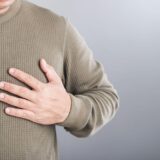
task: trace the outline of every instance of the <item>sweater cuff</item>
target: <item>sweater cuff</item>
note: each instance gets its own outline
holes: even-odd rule
[[[69,94],[71,98],[71,108],[69,113],[66,119],[62,122],[57,125],[59,125],[69,129],[70,130],[78,130],[82,129],[86,125],[88,121],[92,110],[92,106],[90,101],[86,96],[82,95],[74,95],[70,93]]]

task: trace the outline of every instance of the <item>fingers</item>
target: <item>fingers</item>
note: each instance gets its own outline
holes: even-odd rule
[[[27,88],[13,84],[6,82],[0,82],[0,89],[2,89],[9,92],[24,98],[29,100],[33,101],[35,100],[35,96],[36,96],[34,91],[31,90]]]
[[[6,113],[13,116],[21,118],[27,119],[31,121],[34,121],[35,114],[32,112],[27,110],[21,109],[17,109],[9,107],[8,106],[5,110]]]
[[[45,60],[45,59],[42,58],[40,61],[40,65],[42,70],[45,74],[49,82],[53,82],[58,84],[61,83],[61,80],[59,76],[56,72],[53,66],[49,65]]]
[[[19,98],[12,96],[9,95],[4,93],[0,93],[0,100],[8,104],[21,108],[26,109],[32,111],[34,111],[34,107],[35,109],[34,103],[31,102],[27,100]]]
[[[31,75],[29,75],[29,74],[22,71],[16,68],[10,68],[9,71],[10,74],[19,80],[23,82],[32,88],[36,90],[39,90],[43,85],[43,83],[37,79],[35,78]]]

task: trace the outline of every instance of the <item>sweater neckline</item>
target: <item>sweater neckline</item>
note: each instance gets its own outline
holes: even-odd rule
[[[22,0],[15,0],[15,1],[5,13],[0,14],[0,24],[1,24],[13,17],[14,17],[19,10],[21,6]]]

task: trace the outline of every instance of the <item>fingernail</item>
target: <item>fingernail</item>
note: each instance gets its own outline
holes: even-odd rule
[[[45,66],[46,64],[46,63],[45,59],[42,59],[42,62]]]
[[[8,113],[11,111],[9,110],[11,109],[7,108],[4,110]]]
[[[2,93],[0,93],[0,98],[4,98],[4,94]]]
[[[4,83],[2,82],[0,82],[0,88],[3,88],[4,87]]]
[[[10,68],[9,71],[9,73],[13,74],[14,73],[14,69],[12,68]]]

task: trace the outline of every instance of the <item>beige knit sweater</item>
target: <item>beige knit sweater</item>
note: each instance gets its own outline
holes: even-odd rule
[[[0,81],[4,81],[23,86],[28,87],[27,85],[9,75],[7,71],[10,67],[18,68],[27,73],[46,83],[47,81],[39,66],[39,61],[41,57],[45,58],[48,63],[54,67],[57,73],[61,78],[64,86],[71,96],[72,101],[71,110],[66,120],[60,124],[55,124],[62,126],[65,130],[78,137],[85,137],[93,134],[113,118],[119,107],[119,96],[105,73],[103,65],[94,58],[92,50],[87,45],[84,39],[68,18],[59,15],[45,8],[39,6],[26,0],[16,0],[9,10],[4,14],[0,15]],[[42,125],[20,118],[7,115],[4,111],[5,107],[10,106],[9,104],[0,101],[0,160],[57,160],[58,158],[57,143],[55,125]],[[0,90],[0,92],[5,92],[4,90]]]

